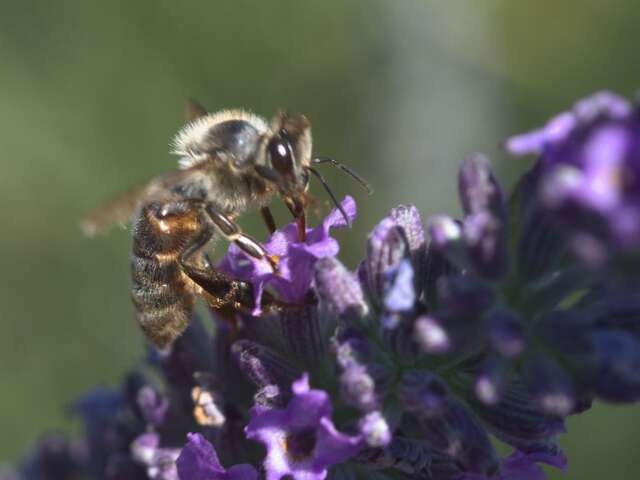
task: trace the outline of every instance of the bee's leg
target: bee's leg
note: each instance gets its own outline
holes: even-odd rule
[[[183,270],[203,291],[202,295],[209,305],[213,309],[235,329],[235,312],[240,311],[251,313],[255,306],[253,286],[247,282],[235,279],[225,273],[218,270],[205,258],[204,262],[196,263],[194,258],[210,240],[214,232],[214,228],[211,224],[183,250],[178,259],[180,265]],[[287,307],[285,303],[281,302],[268,292],[263,292],[261,309],[266,313],[273,313]]]
[[[214,233],[214,227],[210,225],[205,227],[195,239],[188,245],[184,249],[179,256],[178,261],[184,272],[198,285],[203,289],[205,298],[211,307],[218,309],[229,305],[237,308],[242,307],[249,309],[253,308],[253,298],[251,285],[247,283],[233,278],[227,274],[214,268],[208,261],[196,263],[194,257],[210,240]]]
[[[264,222],[268,230],[271,235],[277,230],[274,218],[268,206],[265,206],[261,208],[260,212]]]
[[[206,210],[212,222],[227,240],[234,243],[243,251],[247,254],[257,259],[266,259],[270,264],[274,272],[278,271],[277,262],[277,257],[269,255],[261,244],[251,237],[242,232],[239,225],[222,213],[208,206]]]

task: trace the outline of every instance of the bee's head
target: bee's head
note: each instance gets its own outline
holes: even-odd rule
[[[309,122],[304,115],[290,116],[284,113],[279,113],[274,119],[271,130],[273,133],[267,137],[264,146],[264,162],[256,162],[256,171],[263,177],[276,185],[280,194],[289,208],[300,223],[304,224],[304,212],[308,199],[307,192],[310,174],[317,177],[331,198],[336,208],[340,210],[348,224],[349,219],[321,174],[313,166],[324,163],[330,163],[353,177],[371,193],[371,187],[351,169],[331,158],[324,157],[318,158],[311,158],[312,141]]]
[[[309,121],[302,115],[290,116],[281,112],[275,118],[272,124],[272,134],[265,138],[264,149],[264,162],[257,162],[256,169],[259,174],[275,184],[281,196],[287,199],[299,199],[303,197],[308,188],[309,178],[308,168],[310,164],[312,143]]]

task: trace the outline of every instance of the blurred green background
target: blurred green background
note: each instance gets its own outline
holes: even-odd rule
[[[0,181],[0,263],[2,270],[0,294],[0,408],[3,431],[0,435],[0,460],[13,460],[46,428],[68,428],[63,406],[94,383],[113,384],[141,355],[142,337],[134,322],[128,294],[128,234],[122,230],[94,240],[83,239],[77,226],[84,213],[104,200],[153,175],[174,168],[175,160],[167,154],[169,140],[181,124],[184,99],[194,96],[212,109],[242,106],[269,117],[278,107],[306,113],[314,124],[315,152],[345,160],[374,184],[377,194],[367,198],[345,177],[326,171],[337,193],[352,192],[359,201],[360,217],[351,231],[341,234],[344,260],[353,266],[363,253],[367,233],[392,206],[402,202],[417,203],[425,216],[442,211],[458,212],[454,175],[460,159],[474,150],[490,154],[502,180],[509,186],[527,162],[505,158],[498,145],[507,135],[530,128],[589,92],[606,87],[628,95],[640,86],[640,63],[638,57],[640,3],[636,0],[510,0],[494,1],[336,0],[114,1],[3,1],[0,8],[0,135],[2,146]],[[637,408],[600,406],[569,422],[570,434],[561,440],[570,455],[570,479],[640,479],[640,413]],[[247,215],[247,229],[260,238],[265,234],[255,215]]]

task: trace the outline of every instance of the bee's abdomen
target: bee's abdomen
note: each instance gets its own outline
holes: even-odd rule
[[[133,248],[131,254],[131,264],[132,284],[131,293],[137,320],[146,336],[157,346],[161,348],[168,346],[185,330],[189,323],[195,301],[195,296],[192,285],[183,273],[179,263],[179,256],[183,247],[190,237],[194,230],[187,231],[177,228],[171,229],[166,220],[159,220],[156,214],[158,207],[151,204],[142,210],[134,226]],[[178,218],[171,221],[177,224]]]

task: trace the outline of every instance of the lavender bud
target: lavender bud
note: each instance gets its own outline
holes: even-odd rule
[[[412,205],[400,205],[390,211],[389,217],[394,220],[397,226],[401,228],[406,238],[410,253],[415,274],[414,276],[415,288],[418,295],[422,292],[424,285],[424,278],[426,270],[426,258],[427,252],[425,235],[423,223],[418,209]]]
[[[423,352],[433,354],[441,354],[449,351],[452,343],[450,336],[438,318],[431,316],[424,315],[417,318],[414,325],[414,338]]]
[[[270,349],[254,342],[249,340],[238,340],[232,345],[231,350],[240,369],[245,375],[250,380],[260,389],[268,385],[278,385],[283,391],[287,391],[290,384],[294,380],[300,376],[300,372],[283,357]]]
[[[341,394],[345,402],[365,412],[372,411],[380,406],[379,391],[383,391],[389,382],[390,372],[379,360],[381,353],[366,338],[355,332],[343,332],[334,339],[334,344],[336,360],[342,371],[340,378]]]
[[[469,261],[473,266],[475,272],[484,277],[491,279],[498,279],[506,272],[508,255],[506,241],[506,234],[503,221],[487,210],[466,216],[463,223],[463,232],[465,243],[468,249]]]
[[[400,205],[390,211],[389,216],[403,231],[407,240],[408,246],[412,256],[417,255],[424,255],[426,246],[424,230],[420,214],[417,208],[412,205]]]
[[[474,391],[477,398],[483,403],[493,405],[498,403],[505,388],[507,381],[507,366],[503,360],[492,356],[485,358],[475,379],[474,384]]]
[[[361,287],[355,276],[346,269],[343,264],[333,257],[326,257],[317,262],[315,270],[315,284],[318,295],[321,301],[325,303],[331,312],[343,319],[358,318],[365,316],[368,311],[368,307],[364,299],[364,295]]]
[[[502,219],[505,217],[505,208],[503,194],[499,185],[494,176],[488,158],[481,154],[475,154],[464,161],[460,169],[458,178],[459,192],[464,212],[468,215],[483,212],[490,212]]]
[[[403,233],[391,218],[386,218],[379,223],[370,235],[367,247],[367,256],[365,261],[367,276],[367,286],[372,301],[378,303],[384,294],[385,276],[390,269],[397,266],[408,253],[408,247]]]
[[[428,305],[433,309],[438,308],[437,289],[437,285],[441,278],[448,275],[456,275],[460,273],[453,264],[447,260],[445,256],[432,245],[428,248],[425,266],[425,286],[424,284],[425,299]]]
[[[344,370],[340,377],[341,391],[342,397],[345,402],[358,408],[364,411],[369,411],[378,407],[379,401],[375,391],[376,387],[375,381],[364,365],[351,365]]]
[[[411,262],[405,259],[398,266],[387,273],[387,281],[385,287],[384,305],[386,310],[390,312],[405,312],[413,309],[416,298],[416,294],[414,284],[414,271]]]
[[[372,447],[382,447],[390,443],[392,436],[388,423],[380,411],[375,410],[369,413],[362,418],[359,423],[360,431],[364,438],[366,444]]]
[[[428,228],[429,234],[431,239],[430,248],[436,251],[442,255],[455,266],[461,268],[466,268],[469,264],[468,254],[464,240],[463,227],[460,222],[446,215],[435,215],[429,219]]]

